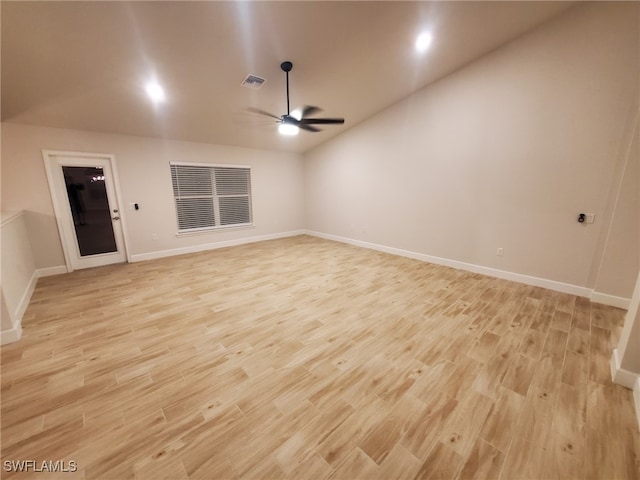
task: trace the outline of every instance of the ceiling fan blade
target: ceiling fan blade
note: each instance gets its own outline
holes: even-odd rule
[[[302,113],[301,117],[304,119],[306,117],[313,115],[322,111],[323,110],[318,107],[314,106],[306,106],[306,105],[301,109]]]
[[[281,120],[281,117],[274,115],[270,113],[257,108],[249,107],[247,110],[253,113],[255,113],[259,114],[273,118],[277,120]]]
[[[287,108],[287,113],[283,115],[278,116],[257,108],[250,107],[247,111],[255,113],[277,120],[281,127],[297,126],[300,129],[311,132],[318,132],[322,130],[314,125],[331,124],[344,124],[345,120],[342,118],[309,118],[309,117],[323,110],[316,106],[305,105],[290,112],[289,79],[289,73],[292,69],[293,65],[290,61],[284,61],[280,66],[282,71],[285,72]],[[295,133],[293,132],[284,132],[285,128],[279,128],[281,134]],[[293,130],[288,128],[285,130]]]
[[[301,129],[312,132],[318,132],[322,130],[318,128],[310,125],[297,123],[299,124],[296,125]]]
[[[298,122],[301,124],[309,125],[316,124],[344,124],[344,118],[304,118]]]
[[[278,122],[273,119],[264,116],[260,116],[256,115],[246,112],[243,114],[234,114],[232,118],[234,123],[238,125],[245,126],[253,126],[257,127],[266,126],[271,126],[278,125]]]

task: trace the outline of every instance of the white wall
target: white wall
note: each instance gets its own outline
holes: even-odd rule
[[[637,106],[639,48],[638,4],[597,4],[580,4],[546,24],[426,88],[305,155],[306,218],[308,230],[350,239],[591,289],[595,282],[611,218],[614,184],[623,168],[634,110]],[[578,212],[596,213],[596,224],[577,224]],[[611,295],[629,295],[634,284],[610,287]],[[633,260],[621,266],[633,275],[639,270]],[[498,247],[504,248],[504,256],[495,256]]]
[[[5,297],[0,287],[0,299],[1,303],[0,318],[0,332],[8,331],[14,328],[14,322],[11,314],[6,303]]]
[[[116,155],[128,229],[129,253],[138,258],[218,243],[296,231],[302,228],[480,266],[590,288],[614,296],[629,297],[638,268],[637,255],[620,256],[638,229],[631,205],[636,194],[633,162],[624,170],[632,112],[637,108],[638,48],[638,4],[581,4],[519,39],[434,84],[305,155],[304,173],[300,156],[277,152],[2,123],[2,204],[5,209],[24,210],[36,269],[56,268],[64,263],[40,149],[112,153]],[[171,160],[252,165],[253,173],[254,215],[256,228],[177,238],[168,164]],[[574,220],[580,211],[596,213],[596,224],[580,225]],[[140,211],[129,211],[126,204],[138,202]],[[504,257],[495,256],[497,247],[504,248]]]
[[[4,336],[1,332],[12,330],[14,327],[14,322],[11,313],[8,308],[5,298],[4,293],[0,290],[0,335]],[[1,345],[5,343],[0,341]]]
[[[0,263],[1,283],[0,293],[2,305],[1,330],[1,336],[0,343],[3,344],[18,340],[21,332],[21,319],[27,307],[38,278],[30,243],[22,212],[7,213],[3,211],[0,229],[2,244]]]
[[[606,295],[630,298],[633,292],[640,261],[640,127],[636,118],[634,134],[629,146],[628,152],[621,178],[618,183],[617,196],[612,214],[611,227],[607,233],[606,242],[601,264],[599,268],[594,290],[600,295]]]
[[[120,208],[127,224],[129,253],[135,258],[150,258],[159,252],[170,253],[226,241],[233,241],[255,237],[283,234],[303,228],[303,169],[300,156],[294,154],[203,144],[22,125],[4,122],[2,126],[2,204],[4,209],[21,209],[26,211],[27,228],[33,246],[36,268],[57,268],[65,263],[55,218],[41,152],[44,149],[115,154],[124,206]],[[249,165],[252,169],[253,209],[255,228],[218,231],[205,234],[178,237],[169,165],[169,161]],[[129,203],[139,203],[140,211],[128,210]],[[152,234],[157,234],[158,240],[152,240]]]

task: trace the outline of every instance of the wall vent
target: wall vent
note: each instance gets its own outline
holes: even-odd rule
[[[255,75],[250,74],[242,81],[241,85],[250,88],[254,89],[258,89],[264,84],[266,80],[262,78]]]

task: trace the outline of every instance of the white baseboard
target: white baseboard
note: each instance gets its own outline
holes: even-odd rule
[[[177,255],[192,253],[221,248],[246,244],[288,237],[305,234],[306,232],[302,230],[248,237],[237,239],[197,245],[153,252],[131,255],[131,261],[136,262],[161,258]]]
[[[593,302],[623,309],[628,310],[632,299],[602,293],[594,291],[591,294],[590,298]]]
[[[419,253],[353,239],[307,230],[297,230],[287,232],[257,236],[174,249],[131,255],[131,261],[135,262],[226,247],[305,234],[384,252],[463,270],[534,286],[588,298],[594,302],[628,310],[631,299],[597,292],[589,288],[511,272]],[[37,269],[37,276],[42,277],[63,274],[68,272],[66,265]]]
[[[640,374],[636,374],[627,370],[620,368],[620,362],[617,348],[614,350],[610,361],[613,382],[633,390],[633,398],[637,422],[640,430]]]
[[[22,318],[29,304],[32,295],[35,289],[37,283],[38,277],[38,272],[34,271],[17,306],[15,311],[11,313],[11,318],[13,318],[18,325],[14,325],[14,329],[20,328]]]
[[[38,272],[34,271],[16,308],[15,311],[9,312],[10,319],[12,320],[13,325],[11,329],[0,332],[0,345],[4,345],[16,342],[21,338],[22,331],[21,322],[37,283],[38,276]]]
[[[610,364],[612,379],[613,382],[630,389],[635,389],[637,384],[640,379],[640,374],[635,373],[625,369],[621,368],[621,364],[618,350],[616,347],[612,353]]]
[[[34,271],[14,312],[9,312],[14,324],[13,328],[0,332],[0,345],[4,345],[16,342],[21,338],[22,332],[22,328],[21,323],[36,286],[38,278],[66,273],[68,272],[66,266],[59,266],[40,269]]]
[[[68,273],[67,267],[64,265],[59,266],[45,268],[37,269],[38,278],[51,276],[63,274]]]
[[[631,299],[595,292],[588,288],[516,273],[419,253],[372,243],[309,230],[296,230],[280,233],[256,236],[160,251],[131,255],[131,261],[136,262],[227,247],[288,237],[304,234],[392,254],[502,279],[508,280],[570,294],[589,298],[595,302],[622,308],[628,309]],[[22,333],[21,320],[28,305],[38,278],[68,273],[66,265],[42,268],[35,271],[23,296],[14,317],[17,321],[17,325],[12,329],[1,332],[1,345],[17,341]],[[617,382],[633,389],[636,375],[620,368],[616,361],[617,350],[612,357],[612,377],[621,379]]]
[[[419,253],[372,243],[347,238],[313,231],[306,231],[305,234],[327,239],[397,255],[439,265],[447,266],[453,268],[516,282],[578,296],[590,298],[592,290],[588,288],[546,279],[497,269]]]
[[[9,330],[1,331],[0,334],[0,345],[4,345],[16,342],[21,338],[22,333],[22,329],[19,323],[17,326]]]

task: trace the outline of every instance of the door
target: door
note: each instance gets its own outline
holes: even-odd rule
[[[118,199],[114,157],[110,155],[82,154],[44,151],[43,155],[45,162],[57,220],[68,270],[72,270],[125,262],[127,261],[122,214]]]

